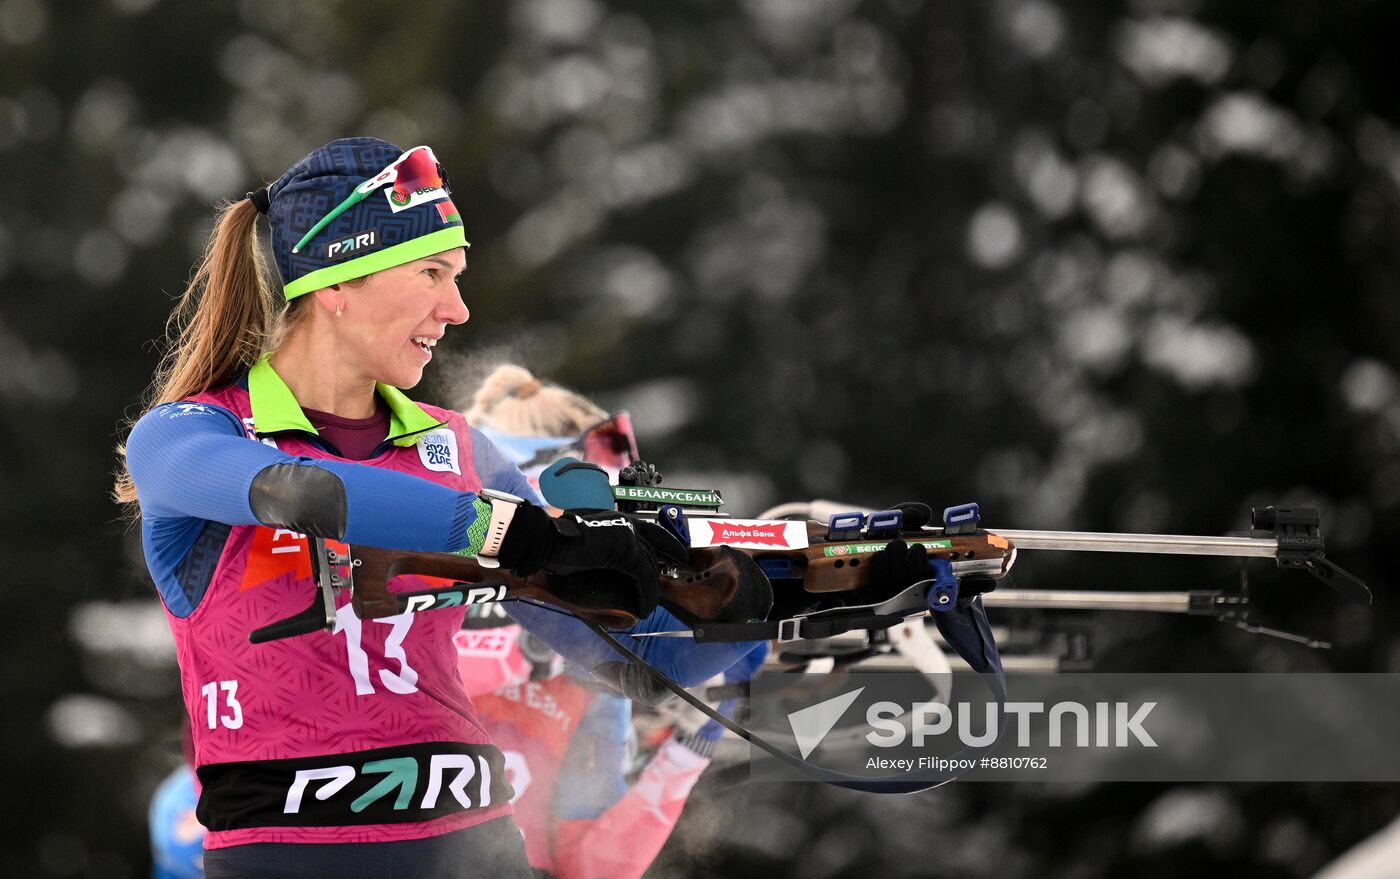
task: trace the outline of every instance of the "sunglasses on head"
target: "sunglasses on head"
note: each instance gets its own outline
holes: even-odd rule
[[[639,457],[629,413],[622,411],[586,429],[576,438],[564,444],[540,449],[531,461],[521,465],[522,470],[537,466],[545,466],[565,456],[572,456],[610,470],[619,470]]]
[[[342,214],[376,191],[386,186],[392,187],[387,195],[392,210],[396,212],[433,198],[444,197],[451,192],[446,172],[429,146],[419,146],[407,151],[387,167],[355,188],[351,194],[312,227],[292,249],[292,253],[297,253],[322,230]]]
[[[640,457],[629,413],[621,411],[584,431],[580,438],[582,460],[610,469],[620,469]]]
[[[640,457],[628,412],[620,412],[591,426],[575,437],[526,437],[483,428],[483,432],[513,460],[528,477],[562,457],[574,457],[615,472]]]

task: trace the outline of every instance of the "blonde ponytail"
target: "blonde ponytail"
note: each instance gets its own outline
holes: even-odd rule
[[[167,323],[164,353],[149,390],[142,414],[157,406],[229,384],[254,364],[271,343],[277,331],[281,309],[274,304],[274,293],[267,280],[267,269],[256,236],[257,207],[247,198],[222,205],[199,265]],[[125,446],[118,446],[119,463],[113,496],[134,517],[136,492],[125,462]]]
[[[504,363],[489,374],[474,394],[471,408],[465,414],[466,420],[471,424],[523,436],[572,436],[607,418],[608,413],[581,395],[554,385],[546,384],[522,367]]]

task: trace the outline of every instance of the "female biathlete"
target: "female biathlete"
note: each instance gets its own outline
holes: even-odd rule
[[[657,750],[630,786],[627,782],[632,702],[597,684],[571,665],[566,674],[560,657],[495,608],[481,608],[454,637],[459,674],[480,720],[504,755],[507,777],[512,785],[515,823],[523,830],[530,866],[558,877],[641,876],[665,844],[723,729],[713,721],[680,729]],[[638,454],[627,415],[611,416],[583,396],[540,381],[520,366],[504,365],[492,371],[477,391],[465,418],[520,467],[532,485],[545,465],[567,453],[615,473]],[[183,765],[160,785],[149,812],[155,879],[201,879],[204,829],[195,818],[197,784],[191,768]],[[725,684],[746,681],[763,661],[767,645],[760,645],[721,675]]]
[[[528,876],[520,833],[513,827],[504,763],[463,692],[452,642],[464,615],[450,609],[361,621],[342,595],[334,631],[251,645],[250,631],[303,610],[313,589],[306,547],[307,535],[408,550],[463,552],[522,574],[546,571],[554,590],[586,602],[600,593],[631,605],[647,627],[673,628],[677,621],[656,609],[657,554],[677,551],[658,532],[613,514],[548,515],[519,471],[458,413],[411,401],[400,389],[416,386],[444,330],[469,318],[457,286],[468,246],[443,168],[427,146],[405,152],[381,140],[338,140],[310,153],[273,183],[221,211],[204,256],[172,319],[172,343],[150,392],[150,406],[129,434],[115,496],[138,505],[146,560],[174,634],[201,790],[198,817],[207,828],[205,869],[209,877]],[[565,657],[625,690],[645,689],[643,674],[621,662],[578,621],[539,607],[520,606],[516,616]],[[754,645],[675,645],[652,637],[632,644],[681,683],[698,684],[731,664]],[[266,213],[285,306],[275,309],[256,238],[257,215]],[[407,575],[393,581],[395,590],[425,588],[427,582]]]

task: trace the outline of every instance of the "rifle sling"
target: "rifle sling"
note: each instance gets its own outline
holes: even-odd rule
[[[962,771],[921,773],[919,780],[908,780],[908,776],[865,777],[824,769],[785,751],[700,700],[618,640],[602,626],[587,620],[581,620],[608,645],[684,702],[736,735],[817,781],[852,790],[875,793],[915,793],[941,786],[961,775]],[[989,688],[1000,705],[1005,703],[1007,694],[1003,668],[979,597],[966,605],[945,613],[934,614],[935,622],[947,643],[967,662]],[[879,627],[893,625],[904,617],[889,621],[893,615],[870,615],[863,617],[840,617],[816,621],[833,627],[850,622],[850,628],[857,628],[856,619],[880,620]],[[987,746],[963,749],[954,756],[974,758],[991,753],[1007,724],[1007,713],[1001,710],[997,738]],[[749,626],[780,626],[781,622],[738,624],[705,624],[711,630],[717,625],[744,628],[744,640],[753,639],[755,630]],[[823,637],[807,634],[803,623],[803,637]]]
[[[864,612],[854,614],[825,617],[800,616],[782,620],[738,623],[720,623],[710,622],[698,623],[692,628],[695,642],[702,643],[759,640],[776,640],[783,644],[792,641],[828,638],[854,630],[881,629],[896,625],[907,617],[903,614],[883,614]]]
[[[933,580],[915,582],[900,592],[878,603],[823,609],[780,620],[754,621],[739,623],[701,622],[690,627],[696,643],[756,640],[776,640],[782,643],[798,640],[811,640],[827,638],[858,629],[884,629],[896,625],[927,607],[926,594]]]

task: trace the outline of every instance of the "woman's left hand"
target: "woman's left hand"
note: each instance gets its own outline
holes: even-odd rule
[[[565,600],[583,606],[611,606],[646,618],[657,607],[660,570],[658,550],[672,561],[685,561],[684,548],[655,524],[614,511],[581,513],[566,512],[557,518],[549,516],[542,508],[526,503],[518,509],[498,555],[502,564],[524,577],[542,570],[550,575],[551,590]]]

